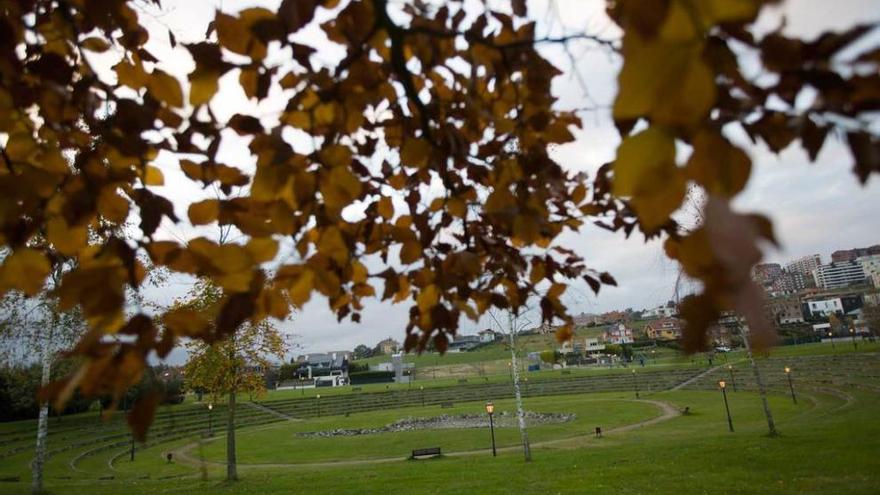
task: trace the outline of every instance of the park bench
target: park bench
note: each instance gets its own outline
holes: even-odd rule
[[[454,407],[454,403],[452,402],[443,402],[439,405],[441,405],[441,408],[450,408]]]
[[[571,374],[570,370],[562,370],[561,373],[563,375],[569,375]]]
[[[411,459],[416,459],[428,457],[437,457],[441,455],[441,447],[433,447],[429,448],[416,449],[412,450]]]
[[[0,482],[20,482],[21,480],[21,476],[8,476],[4,477],[0,477]]]
[[[468,383],[468,379],[459,379],[458,382],[459,384],[463,384]]]

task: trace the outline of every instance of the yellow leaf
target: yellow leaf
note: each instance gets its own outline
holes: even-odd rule
[[[310,112],[300,111],[292,111],[283,113],[282,121],[287,124],[299,129],[306,130],[310,130],[312,126],[312,118]]]
[[[450,198],[447,204],[447,209],[451,215],[460,218],[465,218],[467,211],[467,206],[466,202],[462,199],[458,197]]]
[[[326,178],[322,182],[320,189],[326,203],[329,207],[340,210],[358,198],[362,191],[362,185],[356,176],[351,173],[350,169],[346,166],[337,166],[332,169]]]
[[[197,70],[191,74],[189,78],[190,84],[190,91],[189,100],[191,105],[195,107],[209,102],[218,90],[218,80],[219,74],[214,72]]]
[[[160,186],[164,185],[164,176],[162,172],[157,166],[147,165],[145,171],[144,184],[148,186]]]
[[[327,103],[318,104],[314,111],[315,123],[318,125],[329,125],[333,124],[335,118],[336,108],[335,110],[336,103],[332,102]]]
[[[216,199],[207,199],[191,204],[188,209],[188,214],[190,221],[193,225],[201,225],[210,224],[218,219],[220,208],[220,202]]]
[[[351,150],[346,146],[334,144],[322,148],[319,153],[322,162],[330,167],[347,167],[351,164],[352,156]]]
[[[97,37],[89,37],[80,43],[83,48],[87,50],[95,52],[100,53],[107,51],[110,47],[109,43],[105,40],[101,38]]]
[[[751,162],[747,154],[739,148],[733,145],[719,133],[703,130],[694,138],[693,143],[694,150],[686,166],[687,176],[704,187],[710,194],[729,198],[740,192],[745,186],[751,171]]]
[[[47,223],[47,235],[48,239],[61,254],[71,257],[76,255],[79,251],[87,245],[88,239],[88,231],[86,227],[82,226],[69,226],[63,218],[57,217],[51,217]]]
[[[618,148],[617,159],[614,164],[614,173],[613,192],[619,196],[630,196],[632,205],[638,216],[643,228],[647,231],[653,231],[669,221],[669,217],[681,204],[686,192],[686,181],[681,170],[675,165],[675,150],[673,138],[664,131],[652,127],[636,135],[626,138]]]
[[[118,83],[129,87],[133,89],[140,89],[146,86],[149,80],[149,76],[144,70],[139,60],[135,59],[133,64],[123,60],[113,67],[117,75]]]
[[[159,69],[155,69],[149,77],[148,86],[150,91],[156,99],[163,102],[172,107],[178,108],[183,106],[183,94],[179,82],[172,76]]]
[[[659,40],[642,40],[636,32],[628,32],[624,38],[623,52],[625,63],[618,77],[619,89],[614,105],[613,113],[616,120],[630,120],[649,116],[654,123],[675,126],[693,124],[706,116],[715,101],[715,88],[713,74],[701,58],[702,44],[691,42],[666,42]]]
[[[365,266],[357,260],[353,260],[351,266],[352,270],[351,281],[357,283],[364,283],[367,282],[368,272]]]
[[[181,337],[197,337],[202,335],[208,328],[209,323],[201,312],[185,308],[177,308],[169,311],[162,317],[165,327],[176,336]]]
[[[403,165],[417,168],[421,168],[426,166],[428,162],[428,158],[431,151],[430,143],[423,139],[417,138],[406,138],[403,144],[400,154],[400,160]]]
[[[278,251],[278,242],[269,237],[264,237],[262,238],[253,238],[248,241],[246,248],[251,254],[254,260],[258,263],[262,263],[270,261],[274,259]]]
[[[348,262],[349,252],[341,233],[338,228],[331,226],[324,229],[320,238],[318,245],[318,252],[334,260],[338,265],[343,266]]]
[[[439,300],[439,293],[437,288],[433,283],[423,288],[419,293],[417,297],[417,305],[421,313],[425,314],[429,313],[434,306],[436,306]]]
[[[98,212],[106,219],[115,223],[122,223],[127,219],[129,211],[129,205],[128,201],[118,195],[113,188],[103,188],[99,194],[97,204]]]
[[[641,190],[655,186],[654,177],[675,168],[675,146],[673,137],[666,132],[655,127],[651,127],[641,132],[624,139],[617,151],[617,157],[613,166],[614,175],[613,186],[613,193],[618,196],[634,196]]]
[[[393,217],[394,213],[394,209],[392,200],[388,197],[381,197],[378,202],[377,208],[379,213],[385,220],[389,220]]]
[[[400,259],[402,264],[409,264],[414,262],[421,257],[423,250],[423,246],[418,241],[407,241],[402,244],[400,251]]]
[[[292,303],[301,308],[309,299],[314,286],[314,273],[310,270],[306,270],[300,274],[297,280],[292,286],[289,291],[289,295]]]
[[[27,295],[32,296],[38,293],[43,286],[46,277],[50,271],[50,263],[42,252],[28,248],[19,248],[6,257],[0,270],[0,292],[12,288],[20,290]]]

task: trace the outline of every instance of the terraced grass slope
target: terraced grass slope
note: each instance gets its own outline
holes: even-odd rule
[[[500,431],[499,444],[506,447],[495,460],[485,458],[485,450],[461,459],[456,455],[433,462],[411,463],[396,461],[409,449],[439,443],[448,450],[464,452],[487,441],[485,432],[432,432],[429,436],[403,435],[375,441],[365,438],[344,442],[337,439],[293,440],[294,432],[362,424],[383,424],[402,415],[432,415],[478,409],[485,400],[494,400],[500,409],[511,409],[512,390],[508,382],[494,381],[372,392],[335,391],[316,397],[289,397],[242,404],[238,413],[243,481],[231,489],[217,484],[222,477],[224,406],[214,407],[212,425],[216,440],[198,441],[208,432],[209,418],[204,405],[184,405],[160,409],[146,445],[138,445],[134,462],[129,461],[130,439],[121,414],[104,423],[94,413],[51,421],[47,483],[55,493],[119,493],[199,492],[207,489],[237,493],[289,493],[304,487],[325,493],[585,493],[585,484],[599,492],[632,493],[768,493],[875,493],[880,483],[880,427],[875,417],[880,403],[880,356],[877,352],[838,353],[827,355],[795,355],[758,359],[782,437],[768,440],[752,373],[741,358],[730,359],[738,391],[734,392],[727,366],[662,369],[619,370],[600,373],[545,373],[523,385],[527,409],[561,412],[565,408],[581,410],[583,423],[534,429],[535,463],[522,464],[516,430]],[[35,423],[19,422],[0,427],[0,478],[21,480],[0,482],[0,493],[27,493]],[[641,400],[658,401],[693,413],[639,427],[625,428],[658,413],[657,406],[634,401],[637,387]],[[729,435],[717,381],[726,379],[736,432]],[[205,463],[166,462],[164,453],[184,451]],[[379,464],[333,464],[317,466],[313,463],[391,458]],[[799,404],[791,402],[784,366],[790,366]],[[594,439],[588,435],[595,422],[610,430],[604,439]],[[439,406],[452,401],[450,410]]]

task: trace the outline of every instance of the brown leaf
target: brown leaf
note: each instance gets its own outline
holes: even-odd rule
[[[133,406],[127,417],[127,421],[132,431],[132,434],[136,440],[142,443],[146,441],[146,433],[153,421],[156,409],[161,399],[161,394],[154,390],[147,393],[136,401]]]

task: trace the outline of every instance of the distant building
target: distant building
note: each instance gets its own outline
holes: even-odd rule
[[[642,319],[665,318],[669,318],[678,314],[677,307],[673,301],[670,301],[665,304],[644,311],[642,314]]]
[[[625,312],[617,311],[610,311],[612,312],[603,313],[600,318],[602,324],[608,324],[623,323],[629,320],[629,316]]]
[[[762,285],[769,284],[782,275],[783,271],[782,266],[776,263],[762,263],[754,266],[753,271],[753,280]]]
[[[783,325],[804,323],[803,307],[798,297],[779,297],[767,300],[767,309],[772,319],[778,324]]]
[[[628,327],[623,323],[619,323],[618,325],[607,331],[603,332],[603,339],[606,343],[615,344],[629,344],[634,342],[633,333],[632,329]]]
[[[455,337],[453,341],[447,345],[447,352],[465,352],[472,349],[481,343],[480,337],[476,335],[460,335]]]
[[[876,255],[880,255],[880,245],[875,245],[864,248],[857,248],[846,250],[841,250],[833,252],[831,256],[832,262],[843,262],[856,261],[858,258]]]
[[[682,335],[682,321],[675,318],[662,318],[650,322],[646,325],[645,330],[648,338],[652,340],[679,340]]]
[[[598,338],[585,338],[585,351],[589,354],[593,354],[601,352],[605,349],[605,345],[600,342]]]
[[[840,316],[844,315],[860,308],[863,306],[863,300],[861,295],[857,294],[848,294],[836,296],[817,296],[803,301],[803,313],[806,318],[814,321],[820,319],[826,318],[833,314]]]
[[[300,365],[296,373],[301,378],[311,379],[316,377],[336,375],[347,376],[349,369],[349,362],[352,354],[348,351],[332,351],[321,353],[312,353],[299,356],[296,361]]]
[[[853,285],[857,285],[866,283],[866,276],[862,264],[856,261],[841,261],[819,266],[814,272],[814,278],[817,286],[827,290],[846,287]]]
[[[598,315],[593,314],[589,313],[581,313],[573,317],[573,322],[576,327],[580,327],[597,324],[599,319]]]
[[[400,343],[390,337],[383,340],[378,343],[377,346],[378,351],[382,354],[392,354],[397,352],[400,348]]]
[[[810,278],[812,278],[814,271],[822,264],[820,255],[818,254],[811,255],[802,257],[790,262],[785,265],[785,271],[790,272],[799,272]]]
[[[500,340],[501,334],[490,329],[485,329],[479,332],[478,331],[479,343],[491,343],[497,341],[495,340]]]
[[[858,258],[857,261],[862,267],[865,276],[874,287],[880,288],[880,255],[871,255],[869,256],[863,256]]]

